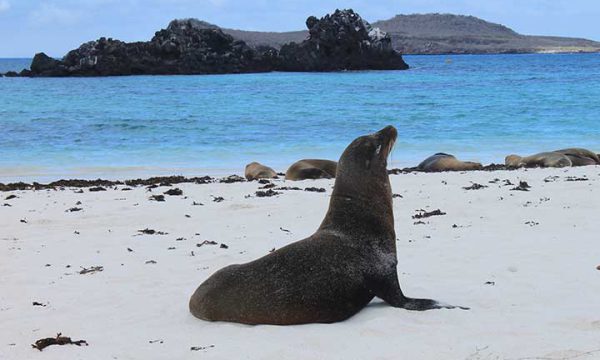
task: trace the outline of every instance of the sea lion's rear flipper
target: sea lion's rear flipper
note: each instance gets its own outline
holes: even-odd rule
[[[459,308],[465,310],[469,310],[469,308],[460,306],[455,306],[430,299],[425,299],[409,298],[403,295],[396,273],[385,276],[384,278],[375,281],[371,281],[372,292],[378,297],[382,299],[393,307],[403,308],[408,310],[421,311],[436,309],[450,309]]]
[[[571,161],[571,165],[575,167],[578,166],[583,166],[596,165],[597,163],[594,159],[589,157],[580,155],[578,154],[564,153],[564,155],[568,157]]]
[[[469,310],[469,307],[456,306],[440,302],[430,299],[425,299],[405,298],[405,302],[402,307],[403,308],[409,310],[422,311],[436,309],[452,309],[457,308],[465,310]]]

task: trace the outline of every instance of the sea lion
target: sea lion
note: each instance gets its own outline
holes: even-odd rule
[[[261,164],[257,162],[253,162],[245,166],[245,178],[249,181],[260,179],[271,178],[277,178],[277,173],[271,168]]]
[[[330,323],[345,320],[358,312],[376,296],[395,307],[413,310],[424,310],[455,307],[429,299],[417,299],[405,297],[399,286],[397,272],[396,241],[391,188],[386,168],[388,156],[397,136],[397,130],[389,126],[375,133],[357,138],[347,147],[339,161],[336,180],[327,213],[316,233],[306,239],[293,243],[254,261],[245,264],[228,266],[216,272],[200,285],[191,297],[189,307],[192,314],[201,319],[212,321],[226,321],[250,324],[264,324],[285,325],[311,323]]]
[[[523,157],[516,155],[508,155],[505,159],[505,165],[511,168],[530,167],[567,167],[572,166],[572,163],[568,156],[557,152],[543,152],[531,156]]]
[[[482,165],[480,163],[464,161],[460,161],[452,155],[443,153],[436,153],[423,161],[418,165],[417,169],[427,172],[458,171],[473,170],[478,170],[482,169]]]
[[[589,150],[582,148],[570,148],[564,149],[554,151],[563,154],[570,158],[572,162],[572,166],[578,166],[595,165],[600,164],[600,160],[599,156],[595,153]]]
[[[334,178],[336,174],[337,163],[335,161],[316,159],[304,159],[298,161],[290,166],[286,172],[285,179],[294,181],[299,180],[326,178]]]
[[[571,162],[571,166],[575,167],[584,166],[596,165],[598,164],[594,159],[587,157],[574,154],[563,154],[568,157]]]

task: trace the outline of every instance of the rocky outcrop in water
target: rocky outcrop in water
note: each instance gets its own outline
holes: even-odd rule
[[[214,74],[280,71],[323,71],[381,69],[404,69],[408,68],[401,55],[393,50],[389,36],[375,28],[351,10],[337,11],[322,18],[309,17],[307,23],[310,33],[309,38],[303,42],[284,45],[280,51],[268,46],[251,47],[243,41],[235,39],[218,28],[196,19],[173,20],[166,29],[158,31],[150,41],[127,43],[109,38],[104,38],[86,43],[71,51],[61,60],[54,59],[43,53],[36,54],[29,70],[25,70],[18,75],[38,77],[140,75],[183,74]]]
[[[31,76],[98,76],[121,75],[154,74],[207,74],[261,72],[272,70],[275,57],[267,50],[259,51],[248,46],[242,41],[237,41],[219,29],[202,29],[195,26],[195,20],[173,20],[167,28],[157,32],[150,42],[127,43],[117,40],[103,38],[83,44],[77,49],[71,51],[60,61],[51,58],[42,53],[35,56],[32,62]]]
[[[282,45],[279,55],[281,71],[321,71],[373,69],[380,70],[399,70],[408,68],[401,55],[392,48],[391,39],[385,32],[373,27],[356,13],[351,10],[337,11],[320,19],[312,16],[307,19],[306,25],[309,30],[309,38],[299,44],[293,43]]]

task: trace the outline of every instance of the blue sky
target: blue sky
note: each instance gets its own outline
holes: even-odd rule
[[[486,20],[504,24],[523,34],[583,37],[600,41],[600,27],[597,22],[600,17],[600,1],[596,0],[381,0],[358,0],[344,1],[322,0],[161,0],[0,0],[0,57],[32,57],[35,52],[43,51],[52,56],[59,57],[84,42],[103,36],[129,41],[149,40],[157,29],[164,28],[173,18],[194,17],[222,26],[242,29],[279,31],[304,29],[304,20],[310,15],[321,16],[338,8],[352,8],[371,22],[389,18],[396,14],[443,12],[478,16]]]

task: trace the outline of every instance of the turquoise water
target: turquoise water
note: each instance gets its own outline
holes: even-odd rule
[[[440,151],[452,153],[461,158],[485,162],[501,162],[508,153],[528,153],[580,145],[600,152],[600,54],[541,55],[436,56],[405,56],[412,70],[400,71],[322,73],[283,73],[200,76],[155,76],[48,79],[0,78],[0,181],[9,177],[54,175],[95,177],[128,172],[161,173],[207,173],[242,172],[246,163],[256,160],[283,170],[296,159],[313,157],[335,159],[353,138],[391,124],[398,128],[399,138],[392,157],[392,166],[412,166],[431,154]],[[0,72],[25,67],[29,61],[0,59]]]

